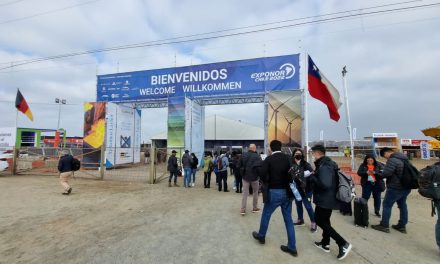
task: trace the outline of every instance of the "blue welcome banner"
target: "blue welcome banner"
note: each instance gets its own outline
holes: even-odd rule
[[[235,61],[198,65],[122,73],[97,76],[97,101],[112,101],[119,102],[156,100],[179,96],[194,98],[217,96],[252,95],[275,91],[298,90],[300,86],[299,81],[299,54]]]

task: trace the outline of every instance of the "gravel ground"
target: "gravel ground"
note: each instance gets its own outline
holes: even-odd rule
[[[137,182],[104,181],[88,179],[72,179],[73,193],[69,196],[63,196],[57,178],[52,176],[10,176],[0,177],[0,263],[242,263],[285,263],[297,261],[304,263],[336,263],[337,247],[333,241],[330,254],[313,247],[313,242],[320,240],[321,230],[314,234],[309,231],[309,222],[306,215],[306,226],[295,228],[299,258],[294,258],[280,251],[279,246],[287,243],[283,220],[279,208],[272,217],[265,246],[258,244],[251,236],[252,230],[258,230],[261,214],[249,213],[244,217],[239,214],[241,196],[233,191],[226,193],[216,191],[214,183],[211,189],[203,189],[200,174],[195,188],[186,189],[181,187],[168,188],[166,181],[153,185]],[[408,235],[392,230],[389,235],[374,230],[354,227],[352,217],[342,216],[337,211],[333,212],[332,223],[341,235],[353,244],[353,251],[343,262],[350,263],[440,263],[440,252],[435,244],[434,225],[437,218],[430,215],[430,203],[413,191],[409,200],[410,222],[407,227]],[[393,210],[392,223],[397,222],[398,209]],[[369,223],[376,224],[380,220],[371,214]],[[234,180],[229,176],[229,185]],[[249,198],[248,209],[252,205]],[[292,215],[296,218],[296,209]]]

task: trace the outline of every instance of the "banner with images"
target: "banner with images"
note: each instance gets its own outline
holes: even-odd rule
[[[137,109],[134,109],[128,106],[120,105],[112,103],[107,103],[106,120],[107,124],[106,135],[106,166],[108,169],[117,165],[140,162],[140,145],[141,131],[140,127],[141,117],[141,111]]]
[[[288,147],[301,147],[302,112],[301,99],[301,91],[283,91],[281,92],[272,92],[268,94],[268,108],[267,113],[268,123],[267,132],[269,145],[272,140],[278,140],[282,142],[283,146]]]
[[[115,150],[116,142],[117,119],[117,113],[118,105],[113,103],[107,103],[106,112],[106,164],[106,168],[110,168],[114,166],[115,164],[115,158],[116,148]]]
[[[133,151],[134,149],[134,115],[135,109],[122,105],[118,105],[117,118],[116,143],[115,164],[116,165],[131,163],[134,161]]]
[[[84,120],[83,149],[84,157],[83,155],[82,165],[85,167],[94,168],[99,167],[101,151],[100,149],[104,142],[106,130],[106,123],[105,119],[106,111],[106,102],[88,102],[84,104]]]
[[[229,96],[251,94],[258,94],[263,95],[268,92],[273,91],[299,90],[299,74],[300,70],[299,61],[299,54],[278,56],[198,65],[122,73],[103,75],[97,75],[97,101],[131,102],[164,99],[175,97],[184,97],[195,98],[217,96]]]
[[[192,154],[193,152],[200,161],[200,157],[203,157],[204,149],[204,107],[194,101],[187,98],[185,106],[186,117],[185,128],[186,133],[185,134],[185,149],[188,149]]]
[[[168,103],[168,127],[167,148],[185,148],[185,97],[175,97],[173,98],[169,98]]]

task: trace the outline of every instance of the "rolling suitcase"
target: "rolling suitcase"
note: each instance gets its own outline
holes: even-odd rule
[[[369,218],[368,203],[366,199],[357,197],[354,201],[354,222],[356,226],[365,227],[366,229],[369,225]]]

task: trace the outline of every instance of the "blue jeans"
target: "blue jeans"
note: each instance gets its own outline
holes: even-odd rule
[[[411,190],[403,190],[388,188],[386,191],[385,196],[383,202],[383,208],[381,225],[389,228],[389,221],[391,216],[391,212],[393,205],[397,202],[398,207],[400,210],[400,217],[398,225],[404,228],[408,222],[408,212],[406,200],[408,195],[410,194]]]
[[[197,169],[192,169],[191,172],[193,181],[192,179],[193,184],[194,182],[195,184],[195,179],[197,171]]]
[[[184,187],[190,187],[191,177],[191,168],[184,168]]]
[[[435,229],[436,237],[437,246],[438,246],[440,250],[440,202],[439,200],[436,204],[437,210],[437,215],[438,217]]]
[[[261,218],[259,233],[259,237],[265,237],[267,232],[271,216],[277,207],[281,207],[281,210],[283,217],[287,233],[288,241],[288,248],[292,250],[296,250],[295,232],[292,217],[291,215],[292,211],[292,201],[287,194],[287,190],[283,189],[269,189],[268,200],[264,205],[264,206]]]
[[[303,198],[301,202],[300,200],[299,202],[295,200],[297,211],[298,216],[298,220],[304,220],[303,215],[303,204],[307,211],[311,222],[314,223],[315,221],[314,213],[313,208],[311,203],[311,199],[313,192],[308,192],[305,197],[301,197]]]
[[[375,213],[379,213],[380,212],[381,200],[381,189],[380,184],[377,183],[373,184],[370,182],[366,182],[362,187],[362,198],[366,199],[368,201],[371,195],[372,194],[373,194],[374,206]]]

